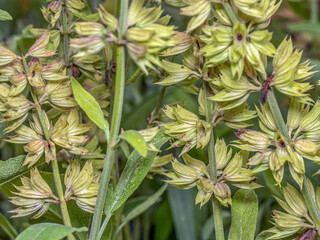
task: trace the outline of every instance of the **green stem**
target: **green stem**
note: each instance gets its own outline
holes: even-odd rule
[[[52,169],[56,188],[59,196],[60,204],[61,211],[64,224],[67,226],[72,227],[72,226],[66,202],[64,197],[64,193],[61,180],[59,171],[58,162],[56,158],[52,161]],[[32,86],[30,88],[31,95],[35,104],[35,106],[40,123],[45,136],[45,138],[48,142],[50,140],[50,136],[49,129],[46,123],[45,118],[43,114],[41,106],[38,101],[37,97],[34,90]],[[28,68],[28,67],[25,59],[23,59],[23,62],[24,66],[26,72]],[[69,236],[68,234],[68,240],[75,240],[74,236],[70,234]]]
[[[212,199],[212,204],[214,220],[215,228],[216,240],[224,240],[224,232],[222,214],[221,209],[221,205],[217,199],[213,196]],[[207,147],[208,147],[208,151],[209,165],[210,176],[213,181],[216,181],[217,177],[216,161],[215,157],[214,142],[214,137],[213,130],[212,128],[210,135],[210,140]],[[212,102],[207,98],[210,97],[210,93],[209,89],[210,89],[209,83],[205,82],[202,84],[204,85],[204,89],[206,117],[206,121],[210,123],[211,123],[213,115],[212,114],[213,109],[212,104]]]
[[[91,8],[93,9],[91,9],[93,13],[97,12],[96,8],[97,9],[99,5],[99,0],[92,0],[92,4]]]
[[[65,65],[67,69],[69,76],[71,73],[71,69],[69,66],[69,45],[68,28],[68,16],[66,4],[66,0],[63,0],[63,2],[62,7],[63,5],[62,12],[63,32],[63,41],[64,51]]]
[[[103,225],[101,229],[100,228],[103,212],[105,204],[106,195],[114,160],[113,156],[117,148],[116,145],[120,128],[120,125],[122,113],[124,92],[125,82],[125,50],[123,45],[117,46],[117,59],[116,72],[115,91],[111,123],[110,139],[109,140],[103,171],[101,176],[101,180],[97,197],[96,205],[93,217],[93,220],[90,233],[89,240],[98,240],[100,239],[107,224],[110,218],[106,218]],[[126,29],[126,20],[128,8],[128,0],[121,0],[119,34],[120,39]],[[99,228],[101,233],[99,235]]]
[[[310,0],[310,10],[311,8],[310,12],[311,10],[310,16],[311,14],[311,21],[315,23],[318,22],[319,16],[318,9],[319,11],[318,4],[318,0]]]
[[[239,22],[239,21],[232,8],[229,2],[223,1],[222,4],[228,15],[233,24],[235,24]]]
[[[288,141],[289,143],[291,142],[291,138],[290,138],[287,127],[284,120],[281,112],[277,101],[273,91],[271,90],[269,90],[267,94],[267,100],[271,111],[276,124],[279,131]]]
[[[157,103],[154,113],[154,116],[158,115],[159,112],[163,101],[164,97],[167,87],[163,86],[165,87],[162,87]]]

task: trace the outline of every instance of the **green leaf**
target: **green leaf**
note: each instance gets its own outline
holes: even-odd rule
[[[165,201],[162,201],[153,214],[152,213],[153,217],[154,233],[151,239],[158,240],[165,240],[169,239],[173,228],[173,225],[171,213],[169,203],[166,199]]]
[[[1,21],[5,21],[12,20],[12,19],[11,15],[7,12],[3,10],[0,9],[0,19]]]
[[[67,227],[68,226],[52,223],[39,223],[41,224],[36,224],[29,227],[20,234],[19,235],[16,239],[17,240],[28,240],[32,239],[41,240],[59,240],[74,232],[80,232],[87,231],[86,227],[79,228]]]
[[[258,200],[254,190],[249,190],[241,189],[238,190],[233,199],[232,206],[232,221],[228,240],[253,240],[254,238],[258,209]]]
[[[109,125],[107,121],[105,119],[102,111],[100,106],[93,96],[85,90],[77,80],[73,78],[71,78],[73,93],[75,99],[79,105],[91,120],[101,129],[105,131],[107,138],[109,138]]]
[[[152,151],[148,151],[146,157],[142,157],[136,149],[130,155],[127,162],[124,170],[121,175],[117,185],[111,197],[111,199],[106,201],[105,212],[107,216],[118,209],[133,193],[139,186],[143,180],[146,176],[152,164],[157,152]],[[165,143],[169,140],[169,137],[162,132],[160,132],[152,139],[152,143],[159,149]]]
[[[11,158],[5,161],[0,161],[0,186],[1,186],[6,183],[9,182],[15,178],[27,172],[28,170],[27,166],[22,167],[22,165],[24,161],[26,156],[25,155],[21,155],[13,158]]]
[[[134,148],[139,152],[139,154],[145,157],[147,153],[147,148],[146,143],[142,135],[136,131],[134,130],[128,130],[124,132],[118,137],[126,141]]]
[[[123,227],[129,222],[144,212],[153,205],[159,201],[161,196],[163,193],[167,188],[167,184],[164,184],[158,191],[149,197],[143,202],[141,203],[129,212],[124,218],[121,224],[118,228],[116,232],[116,236]]]
[[[0,213],[0,225],[3,230],[7,233],[10,238],[15,239],[17,236],[18,235],[16,230],[15,229],[9,221],[4,215]]]
[[[91,213],[83,211],[83,210],[79,208],[75,201],[68,201],[68,210],[70,217],[71,223],[73,227],[81,227],[85,226],[89,228],[91,223],[92,215]],[[77,233],[77,237],[78,236],[80,240],[87,240],[88,238],[88,232],[81,232]]]
[[[168,189],[168,197],[172,214],[174,225],[175,232],[178,240],[193,240],[197,239],[196,236],[194,216],[194,199],[192,195],[191,196],[191,191],[187,191],[170,186]]]
[[[301,23],[291,25],[289,28],[289,31],[294,33],[295,32],[309,33],[310,34],[316,39],[320,39],[320,24],[316,22],[310,22],[306,21]]]

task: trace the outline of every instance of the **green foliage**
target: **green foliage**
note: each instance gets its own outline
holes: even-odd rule
[[[143,213],[153,205],[157,203],[160,199],[161,196],[167,188],[167,184],[165,184],[155,193],[147,198],[147,199],[135,207],[129,212],[125,215],[120,226],[118,227],[116,231],[116,236],[122,228],[132,220],[138,216]]]
[[[0,162],[0,186],[10,181],[15,178],[19,175],[21,175],[29,171],[27,167],[22,167],[22,165],[26,157],[25,155],[21,155],[16,157],[8,159],[8,160]]]
[[[141,135],[141,134],[134,130],[128,130],[124,132],[118,137],[128,142],[132,147],[138,151],[141,156],[146,157],[147,152],[147,148],[146,143],[144,139]]]
[[[19,240],[38,239],[36,240],[59,240],[74,232],[78,232],[87,231],[86,227],[79,228],[75,228],[69,227],[63,225],[51,223],[38,223],[40,224],[36,224],[29,227],[24,231],[20,234],[18,236],[16,239]]]
[[[141,183],[147,174],[157,153],[153,151],[148,151],[146,157],[142,157],[137,151],[133,151],[130,155],[116,187],[113,192],[110,200],[106,202],[106,205],[104,211],[107,216],[111,213],[117,210],[133,193],[138,187]],[[159,148],[168,141],[169,137],[162,132],[161,132],[156,135],[153,141],[155,147]]]
[[[258,199],[254,191],[255,190],[248,190],[240,189],[235,195],[233,199],[232,210],[232,221],[228,240],[252,240],[254,239],[256,223],[258,210]]]
[[[14,239],[16,238],[18,234],[16,230],[12,225],[8,219],[2,214],[0,214],[0,225],[3,230],[7,233],[10,238]]]
[[[75,98],[80,107],[81,107],[90,119],[101,129],[105,131],[107,138],[109,138],[109,125],[107,121],[105,119],[103,113],[99,104],[92,95],[88,92],[80,85],[76,79],[72,78],[71,80],[73,92]]]
[[[187,2],[179,0],[151,1],[137,0],[105,1],[89,0],[26,1],[22,0],[1,0],[0,13],[1,44],[0,48],[0,127],[1,147],[0,185],[3,196],[0,206],[0,239],[15,238],[18,232],[24,231],[18,239],[30,239],[40,233],[39,239],[98,240],[102,239],[209,240],[224,240],[228,233],[230,239],[256,240],[279,239],[318,239],[320,220],[319,205],[320,187],[314,190],[308,176],[317,188],[317,172],[320,159],[319,89],[315,85],[319,78],[319,53],[319,14],[316,0],[249,0],[196,0]],[[13,217],[33,215],[29,218],[7,220],[5,212],[15,212]],[[48,228],[38,229],[44,223],[49,223]],[[29,232],[33,237],[22,237]]]

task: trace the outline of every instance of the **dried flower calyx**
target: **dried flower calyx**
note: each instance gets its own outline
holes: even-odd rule
[[[51,203],[59,203],[59,199],[54,195],[50,187],[42,177],[37,168],[33,168],[35,169],[30,169],[30,178],[26,177],[21,177],[22,186],[14,186],[18,192],[14,192],[15,196],[10,198],[10,202],[19,207],[11,211],[9,211],[17,214],[12,217],[21,217],[26,216],[31,214],[35,214],[32,218],[38,218],[42,216],[48,210]]]
[[[182,163],[175,159],[172,162],[172,171],[163,174],[170,178],[167,182],[178,188],[187,189],[197,186],[199,191],[196,200],[196,204],[200,203],[201,206],[208,202],[212,195],[213,195],[225,206],[231,205],[231,192],[227,182],[237,187],[252,188],[260,187],[259,185],[252,182],[255,178],[255,174],[248,168],[244,167],[244,163],[246,162],[246,157],[243,152],[237,153],[231,158],[232,154],[231,150],[228,151],[226,144],[223,140],[218,140],[215,146],[216,158],[217,159],[216,166],[218,174],[216,181],[212,180],[208,170],[209,166],[199,160],[193,158],[186,154],[182,155],[184,163]]]
[[[91,162],[87,161],[86,162],[82,169],[81,169],[79,161],[75,160],[71,160],[66,171],[65,176],[64,182],[66,187],[66,190],[64,196],[67,201],[71,199],[76,201],[76,203],[79,207],[85,211],[89,212],[93,212],[95,207],[96,199],[99,187],[99,175],[94,175],[92,164]]]

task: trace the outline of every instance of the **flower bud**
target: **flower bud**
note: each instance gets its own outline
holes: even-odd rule
[[[298,228],[303,226],[303,220],[298,217],[296,217],[292,215],[277,211],[273,211],[273,219],[275,222],[276,226],[287,229]]]
[[[48,50],[46,48],[49,42],[50,35],[48,31],[46,31],[30,48],[26,56],[30,56],[39,58],[42,57],[49,57],[54,55],[55,53],[54,51]]]
[[[101,20],[104,25],[108,27],[111,31],[115,31],[118,27],[118,19],[109,13],[104,9],[102,5],[99,5],[99,7],[98,12]]]
[[[304,217],[308,215],[308,209],[302,196],[301,195],[292,185],[288,184],[283,190],[283,194],[286,202],[287,202],[289,206],[293,211],[296,216],[300,217]]]
[[[16,59],[17,58],[21,58],[19,57],[15,54],[12,52],[1,46],[0,47],[0,66],[2,66],[10,63]]]
[[[196,194],[196,199],[195,203],[198,204],[200,203],[200,207],[201,207],[209,201],[212,195],[214,187],[214,182],[208,179],[200,179],[202,180],[198,181],[197,185],[198,191],[199,189],[197,196]]]
[[[220,197],[222,198],[226,198],[231,196],[231,192],[229,186],[226,184],[222,182],[218,182],[214,184],[214,186],[213,190],[215,195]]]
[[[245,143],[252,145],[254,145],[254,148],[260,150],[265,150],[270,144],[271,143],[267,134],[258,131],[247,129],[239,129],[237,133],[236,134],[240,139],[242,141]]]
[[[94,36],[99,36],[104,35],[104,28],[102,24],[93,22],[77,22],[75,26],[75,30],[79,35]]]
[[[300,153],[303,154],[312,155],[316,155],[319,149],[319,146],[315,143],[310,140],[304,139],[298,139],[294,144],[295,149]]]

